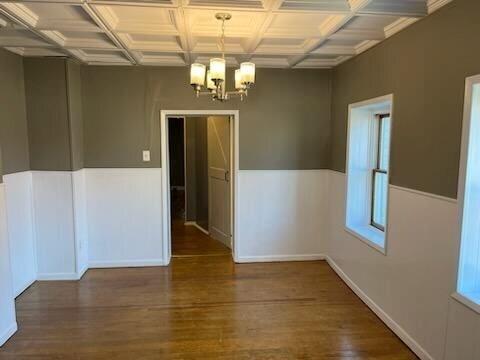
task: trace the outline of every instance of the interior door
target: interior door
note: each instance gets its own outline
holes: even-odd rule
[[[231,208],[230,203],[231,199],[230,194],[231,189],[230,182],[230,117],[226,116],[210,116],[207,121],[208,143],[208,165],[209,187],[209,231],[211,237],[221,242],[230,248],[232,247],[231,234],[231,219],[230,214]]]

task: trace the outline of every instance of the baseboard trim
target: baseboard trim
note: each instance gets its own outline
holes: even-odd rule
[[[154,259],[150,260],[132,260],[110,261],[89,261],[89,269],[96,268],[111,268],[134,267],[148,267],[161,266],[165,266],[165,261],[162,259]]]
[[[15,291],[14,296],[14,298],[17,298],[19,296],[32,285],[36,280],[36,278],[32,278],[34,279],[31,279],[22,285],[19,290]]]
[[[40,281],[48,281],[67,280],[79,280],[79,275],[76,273],[39,273],[37,276],[37,280]]]
[[[88,270],[90,268],[86,265],[83,267],[82,267],[78,273],[78,280],[80,280]]]
[[[183,224],[186,226],[194,226],[199,230],[207,235],[210,235],[209,231],[208,231],[199,225],[197,222],[193,221],[188,221]]]
[[[325,260],[327,255],[321,254],[311,254],[307,255],[279,255],[257,256],[240,256],[235,258],[235,262],[240,263],[245,263],[266,262],[277,262],[300,261],[306,261]]]
[[[15,334],[18,329],[17,323],[15,321],[8,329],[1,334],[0,335],[0,347],[4,345],[10,337],[11,337]]]
[[[434,358],[424,349],[396,322],[359,287],[339,266],[330,256],[326,256],[326,260],[329,265],[337,274],[349,287],[383,322],[418,356],[421,360],[434,360]]]

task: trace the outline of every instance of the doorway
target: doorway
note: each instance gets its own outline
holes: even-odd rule
[[[225,255],[233,254],[235,259],[236,248],[235,233],[236,196],[238,168],[238,111],[210,111],[206,112],[188,111],[161,111],[162,147],[162,195],[163,208],[166,214],[163,226],[165,263],[169,263],[171,257]]]

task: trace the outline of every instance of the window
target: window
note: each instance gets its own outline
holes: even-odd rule
[[[377,140],[376,163],[374,168],[372,171],[372,195],[371,218],[371,225],[382,231],[385,231],[386,221],[387,192],[388,190],[388,172],[389,154],[390,132],[390,114],[380,114],[376,116],[377,120],[377,131],[376,142]]]
[[[465,103],[465,111],[463,129],[461,164],[459,187],[459,196],[461,212],[461,246],[457,287],[457,291],[460,296],[467,300],[467,305],[471,305],[476,311],[480,312],[480,192],[480,75],[467,79]]]
[[[347,178],[347,195],[346,226],[347,230],[380,251],[385,252],[385,236],[387,225],[390,141],[392,96],[390,95],[360,103],[350,105],[349,112]]]

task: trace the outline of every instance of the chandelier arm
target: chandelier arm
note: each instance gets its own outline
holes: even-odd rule
[[[225,59],[225,18],[223,18],[222,21],[222,27],[221,44],[222,58]]]
[[[241,100],[248,96],[248,91],[254,83],[255,65],[251,63],[241,63],[241,69],[236,70],[235,75],[235,86],[237,90],[227,91],[226,87],[225,74],[225,21],[232,19],[229,13],[217,13],[215,16],[217,20],[221,20],[222,22],[221,26],[220,49],[223,62],[219,64],[215,63],[216,77],[217,78],[211,79],[207,71],[207,86],[208,90],[203,90],[205,85],[195,79],[194,75],[196,75],[192,67],[191,78],[191,84],[194,88],[197,97],[210,95],[213,101],[217,101],[224,102],[228,100],[232,97],[240,97]],[[249,75],[248,80],[242,81],[238,84],[237,73],[239,71],[243,71],[244,64],[246,67],[246,74]],[[197,66],[196,72],[202,71],[202,69],[198,70],[199,64],[191,64]],[[210,63],[212,68],[213,61],[219,59],[211,59]],[[205,72],[205,68],[203,68],[203,74]],[[213,83],[211,87],[211,82]]]

